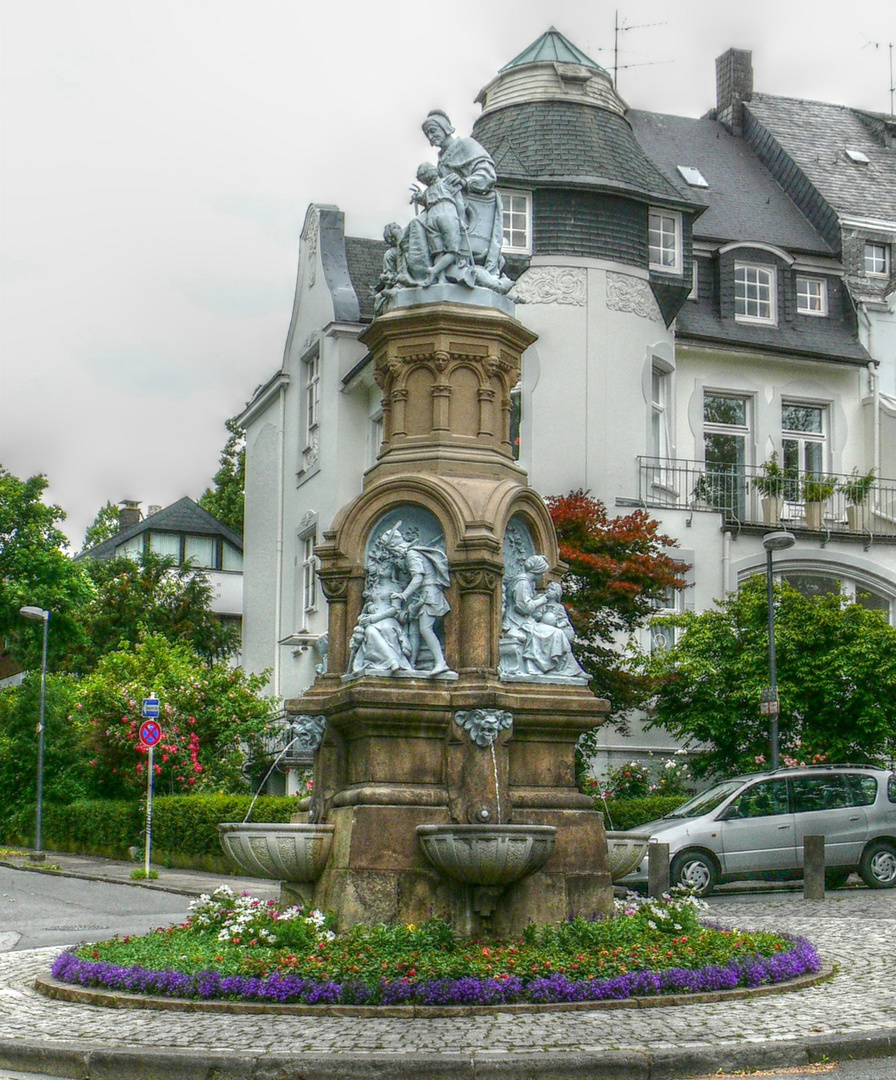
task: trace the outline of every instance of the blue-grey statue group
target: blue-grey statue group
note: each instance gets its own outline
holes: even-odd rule
[[[418,168],[410,199],[418,213],[405,228],[394,221],[385,227],[384,238],[388,246],[381,275],[375,290],[375,313],[387,311],[397,293],[404,289],[423,288],[445,283],[485,288],[506,296],[514,284],[503,272],[503,209],[494,162],[486,150],[472,137],[457,137],[448,117],[442,110],[432,110],[421,127],[431,145],[439,148],[438,163],[424,162]]]

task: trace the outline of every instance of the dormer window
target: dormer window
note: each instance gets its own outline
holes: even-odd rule
[[[649,269],[665,273],[682,273],[682,244],[681,240],[682,230],[681,215],[670,211],[650,210],[648,239],[649,245]]]
[[[735,317],[738,322],[755,323],[775,325],[777,320],[776,303],[776,272],[774,267],[735,263]]]
[[[867,241],[864,246],[864,270],[868,275],[887,276],[890,271],[889,247],[883,243]]]
[[[796,283],[797,311],[802,314],[821,316],[826,316],[828,312],[827,283],[824,279],[820,278],[797,276]]]

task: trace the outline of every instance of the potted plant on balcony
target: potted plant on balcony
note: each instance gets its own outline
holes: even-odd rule
[[[787,471],[781,467],[778,461],[777,451],[773,451],[771,455],[760,467],[759,473],[753,477],[752,483],[755,490],[760,493],[764,524],[776,524],[780,522],[784,500],[784,485],[787,478]]]
[[[713,498],[714,494],[712,486],[705,473],[700,473],[697,477],[691,495],[692,500],[691,505],[694,509],[705,510],[710,510],[713,506]]]
[[[806,522],[808,529],[822,529],[824,504],[833,494],[837,486],[837,482],[835,477],[812,473],[805,473],[802,484],[802,496],[804,503]]]
[[[873,467],[867,474],[859,474],[857,467],[854,467],[850,476],[838,485],[838,490],[843,493],[846,501],[846,513],[849,531],[858,532],[867,530],[870,517],[870,508],[868,504],[868,495],[875,481],[875,471]]]

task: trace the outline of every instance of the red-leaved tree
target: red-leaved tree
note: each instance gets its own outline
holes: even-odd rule
[[[591,686],[596,694],[609,700],[617,729],[627,730],[626,713],[643,705],[650,696],[652,683],[625,649],[627,635],[648,621],[658,606],[667,606],[669,589],[685,587],[683,576],[689,565],[675,558],[667,551],[677,545],[674,539],[659,532],[660,524],[642,510],[610,518],[604,504],[580,489],[563,496],[550,497],[546,500],[558,537],[561,557],[570,567],[563,580],[564,598],[577,637],[574,651],[582,667],[592,676]]]

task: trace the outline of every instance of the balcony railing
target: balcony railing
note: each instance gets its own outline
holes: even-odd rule
[[[765,477],[760,466],[714,464],[678,459],[639,457],[639,499],[645,507],[719,511],[727,523],[746,525],[782,525],[821,532],[896,537],[896,480],[877,479],[860,505],[849,502],[843,487],[853,476],[826,474],[824,478],[836,482],[833,494],[818,505],[803,499],[803,477],[789,474],[782,479],[778,497],[771,499],[765,496],[755,482]]]

